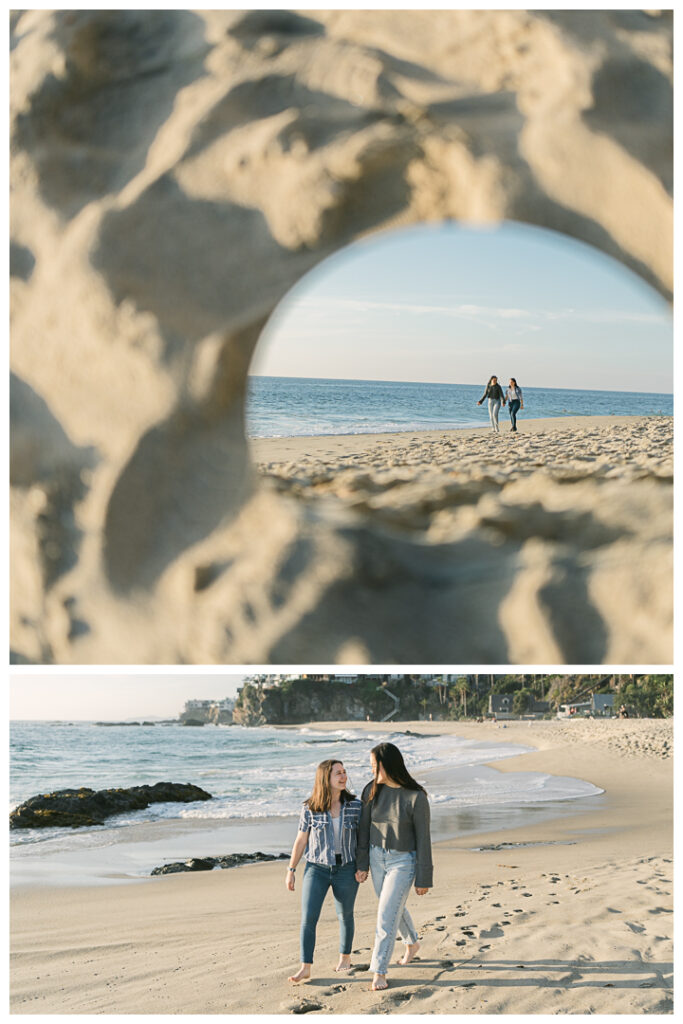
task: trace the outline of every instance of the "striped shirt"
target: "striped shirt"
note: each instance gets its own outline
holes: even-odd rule
[[[334,830],[330,811],[312,812],[305,803],[302,808],[299,824],[299,831],[308,833],[308,843],[304,856],[307,861],[318,865],[332,866],[336,865]],[[355,860],[358,828],[362,807],[360,799],[354,797],[353,800],[342,802],[340,813],[341,855],[343,865]]]

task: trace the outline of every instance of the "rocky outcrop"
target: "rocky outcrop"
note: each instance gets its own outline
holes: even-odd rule
[[[212,799],[211,795],[195,785],[162,782],[157,784],[96,791],[88,788],[66,789],[30,798],[10,813],[10,828],[75,827],[102,825],[108,817],[121,813],[145,809],[152,803],[205,801]]]
[[[215,857],[191,858],[185,861],[174,862],[152,869],[151,876],[164,875],[185,872],[208,871],[217,868],[229,868],[259,862],[288,859],[289,855],[284,853],[276,855],[263,853],[258,851],[252,854],[233,854]]]
[[[206,724],[219,725],[230,725],[233,721],[233,716],[231,710],[222,709],[218,706],[210,708],[194,708],[189,711],[182,711],[179,717],[180,723],[184,725],[202,725]]]
[[[296,724],[314,721],[381,720],[399,706],[394,721],[416,720],[428,713],[443,717],[447,710],[446,704],[440,702],[437,689],[419,681],[419,677],[397,680],[385,685],[379,676],[367,676],[354,683],[302,679],[289,681],[277,687],[261,690],[251,684],[245,684],[239,692],[234,714],[235,723],[247,726]],[[386,693],[387,688],[398,699],[398,703]]]
[[[243,414],[246,374],[255,344],[272,309],[304,273],[355,239],[397,225],[454,220],[491,223],[506,219],[544,226],[583,240],[624,263],[669,298],[671,291],[671,12],[603,11],[246,11],[15,11],[11,20],[12,346],[11,641],[14,662],[111,663],[447,661],[487,660],[480,641],[492,619],[494,553],[470,564],[481,548],[443,551],[319,509],[312,513],[255,481],[244,438]],[[565,585],[534,567],[515,577],[543,601],[543,587]],[[512,660],[503,641],[491,648],[490,661]],[[614,662],[652,660],[621,656],[621,648],[608,652]],[[551,616],[544,630],[563,632]]]

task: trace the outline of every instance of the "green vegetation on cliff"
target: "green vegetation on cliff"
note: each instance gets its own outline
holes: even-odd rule
[[[513,712],[521,715],[528,711],[535,701],[547,701],[549,715],[554,715],[561,704],[589,699],[591,693],[614,693],[617,706],[624,703],[631,713],[645,717],[665,717],[673,713],[673,677],[669,675],[626,675],[594,674],[581,676],[513,674],[509,675],[464,675],[453,681],[432,683],[417,675],[387,680],[377,675],[361,676],[355,683],[344,683],[333,680],[296,679],[283,681],[278,687],[263,687],[246,681],[238,695],[233,720],[242,725],[295,724],[313,721],[381,720],[395,708],[398,699],[398,710],[391,720],[404,721],[432,717],[436,719],[478,718],[487,716],[490,694],[513,694]]]

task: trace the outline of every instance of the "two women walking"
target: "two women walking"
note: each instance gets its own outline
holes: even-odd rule
[[[358,887],[370,874],[379,901],[375,939],[370,968],[373,973],[372,990],[387,988],[386,973],[398,933],[406,946],[398,963],[406,966],[420,949],[416,928],[405,906],[412,885],[418,895],[424,895],[432,885],[432,869],[429,804],[424,789],[409,775],[399,749],[390,743],[382,743],[371,750],[372,781],[364,788],[361,801],[348,792],[345,766],[339,761],[323,761],[318,767],[312,794],[304,803],[286,877],[287,889],[294,891],[296,869],[302,856],[306,859],[302,885],[301,967],[289,980],[294,983],[310,981],[315,945],[316,928],[326,894],[331,887],[340,926],[340,956],[335,971],[349,971],[354,931],[353,910]]]
[[[480,405],[488,399],[488,409],[492,430],[496,433],[500,432],[498,417],[501,407],[509,403],[509,410],[511,422],[511,432],[517,432],[517,413],[524,408],[522,391],[515,378],[510,378],[510,384],[505,394],[498,382],[498,378],[494,375],[489,379],[484,394],[477,404]]]

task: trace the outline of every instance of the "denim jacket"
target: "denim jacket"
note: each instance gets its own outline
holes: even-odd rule
[[[305,803],[302,808],[299,824],[299,831],[308,832],[308,843],[304,856],[306,860],[312,863],[327,866],[334,866],[336,862],[332,819],[329,811],[312,812]],[[361,800],[356,797],[341,804],[341,856],[343,865],[355,860],[358,828],[362,806]]]

